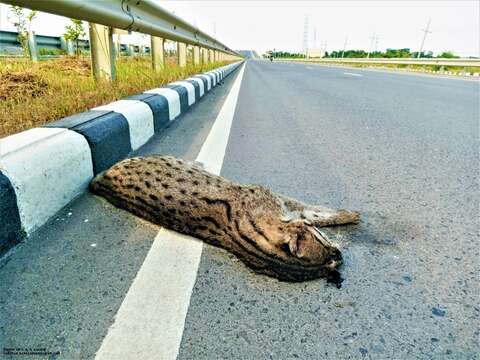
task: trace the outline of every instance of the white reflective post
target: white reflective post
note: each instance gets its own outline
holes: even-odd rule
[[[89,28],[92,66],[93,74],[96,80],[104,80],[111,81],[115,79],[115,55],[113,42],[112,29],[106,26],[93,23],[89,23]]]
[[[164,39],[159,37],[153,36],[151,36],[151,48],[152,64],[152,68],[157,72],[161,70],[164,66],[164,61],[165,57],[164,52]]]
[[[181,67],[185,67],[187,62],[187,49],[186,44],[181,42],[177,42],[177,49],[178,65]]]

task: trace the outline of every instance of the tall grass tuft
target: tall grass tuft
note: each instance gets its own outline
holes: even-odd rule
[[[154,72],[151,67],[150,58],[145,58],[136,57],[117,60],[117,78],[113,83],[101,82],[96,84],[91,75],[90,62],[85,59],[64,58],[45,61],[35,64],[21,59],[11,60],[0,60],[0,137],[12,134],[48,123],[70,115],[132,95],[199,73],[227,64],[229,62],[219,62],[203,65],[194,65],[190,63],[184,68],[177,66],[172,59],[166,61],[165,67],[159,72]]]

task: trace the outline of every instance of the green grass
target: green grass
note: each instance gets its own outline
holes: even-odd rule
[[[400,69],[414,71],[422,71],[426,72],[431,71],[442,71],[446,72],[449,71],[460,74],[465,72],[468,73],[480,73],[480,67],[468,66],[467,67],[461,66],[442,66],[437,65],[409,64],[393,64],[383,63],[374,64],[376,63],[348,62],[344,62],[338,61],[333,62],[318,60],[310,60],[301,62],[308,62],[317,63],[322,65],[341,66],[363,68],[373,68]],[[295,61],[295,59],[288,59],[288,61]]]
[[[227,64],[229,62],[219,62],[203,65],[194,65],[189,63],[186,67],[181,68],[175,64],[174,59],[168,59],[164,69],[158,73],[152,70],[149,58],[134,57],[117,60],[117,77],[114,83],[102,82],[96,83],[91,76],[90,63],[87,59],[61,58],[44,61],[35,64],[23,59],[0,59],[0,138],[12,134],[48,123],[70,115],[132,95],[199,73]]]

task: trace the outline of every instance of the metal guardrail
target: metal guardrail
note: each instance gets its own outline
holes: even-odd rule
[[[11,53],[11,52],[20,53],[22,52],[22,48],[18,38],[18,33],[16,32],[6,31],[0,30],[0,56],[2,56],[2,52]],[[41,35],[35,34],[37,49],[46,49],[67,50],[66,46],[66,42],[62,41],[62,37]],[[142,46],[136,45],[120,44],[120,51],[124,52],[128,52],[128,47],[132,46],[134,52],[140,52]],[[81,50],[90,50],[90,45],[89,40],[85,39],[80,39],[78,43]],[[150,47],[145,45],[145,53],[150,53]]]
[[[456,59],[434,58],[423,58],[419,59],[411,58],[344,58],[308,58],[310,59],[301,58],[294,61],[316,62],[331,63],[354,63],[377,64],[390,64],[399,65],[403,64],[408,65],[427,65],[450,66],[459,66],[464,67],[469,66],[476,67],[480,67],[480,59]]]
[[[0,30],[0,51],[5,50],[17,48],[21,50],[21,45],[18,39],[18,33],[16,32],[6,31]],[[41,35],[36,34],[35,36],[38,48],[51,49],[65,49],[65,46],[62,42],[61,37]],[[79,42],[79,47],[86,50],[89,49],[89,40],[80,39]]]
[[[0,0],[0,2],[55,14],[87,21],[123,30],[139,32],[168,39],[223,52],[235,56],[241,55],[182,19],[162,8],[151,0],[33,0]]]

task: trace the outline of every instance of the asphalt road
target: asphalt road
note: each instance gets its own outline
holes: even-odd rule
[[[297,284],[282,283],[253,273],[222,250],[205,245],[185,324],[178,359],[478,359],[479,347],[479,255],[478,251],[479,209],[479,82],[405,74],[249,60],[245,70],[221,175],[241,182],[263,184],[275,191],[312,203],[360,210],[364,221],[358,226],[331,229],[330,236],[340,244],[345,258],[342,289],[338,289],[321,280]],[[15,347],[41,346],[61,351],[60,359],[93,358],[159,228],[114,208],[99,198],[84,194],[0,264],[0,346]],[[161,152],[194,160],[238,71],[166,131],[139,151],[143,154]]]

